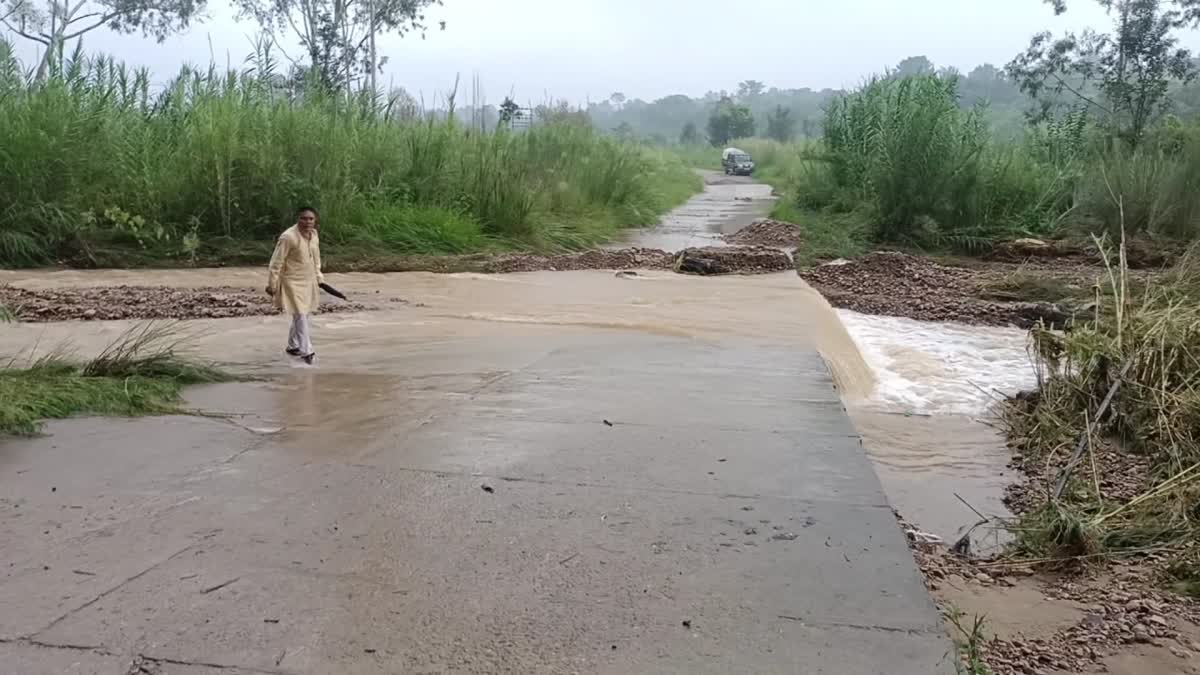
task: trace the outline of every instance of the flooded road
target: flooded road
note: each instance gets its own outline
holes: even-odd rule
[[[592,271],[502,275],[332,274],[329,281],[374,311],[316,317],[317,368],[298,367],[281,353],[288,322],[280,317],[188,321],[195,352],[263,381],[193,389],[188,400],[207,417],[59,421],[44,439],[0,442],[0,543],[9,564],[0,580],[0,606],[24,608],[0,615],[1,657],[25,673],[62,672],[61,663],[111,664],[117,673],[140,654],[184,664],[200,673],[240,667],[265,672],[796,672],[797,664],[826,672],[953,673],[936,615],[892,518],[889,501],[925,529],[948,535],[974,518],[955,493],[982,509],[998,508],[1002,448],[988,427],[974,420],[987,411],[986,390],[1015,387],[1016,337],[837,313],[795,274],[706,278],[643,271],[632,277]],[[262,269],[1,273],[0,282],[45,288],[80,285],[262,286]],[[124,322],[7,325],[0,329],[0,354],[35,354],[65,343],[87,357],[131,327]],[[704,223],[668,234],[691,239],[731,228],[763,206],[713,186],[666,221]],[[859,435],[875,463],[875,472],[857,444]]]
[[[715,171],[701,171],[705,184],[705,190],[681,207],[666,215],[656,227],[632,231],[628,237],[613,247],[631,246],[676,251],[691,247],[718,246],[727,245],[721,235],[737,232],[757,219],[765,217],[770,211],[775,200],[770,186],[755,182],[751,177],[727,176]]]

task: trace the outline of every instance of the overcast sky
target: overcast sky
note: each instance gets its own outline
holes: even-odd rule
[[[379,49],[390,61],[379,83],[393,82],[430,101],[452,86],[458,73],[467,87],[475,74],[481,79],[488,102],[496,103],[512,91],[521,102],[563,98],[576,102],[605,99],[614,91],[649,100],[676,93],[698,96],[709,90],[734,89],[739,80],[756,79],[781,88],[855,86],[863,77],[912,55],[926,55],[939,66],[953,65],[964,71],[986,61],[1001,67],[1025,47],[1035,31],[1111,25],[1094,0],[1073,0],[1067,16],[1057,18],[1043,0],[444,0],[446,6],[429,10],[430,23],[446,20],[446,31],[431,31],[424,41],[416,36],[383,39]],[[251,50],[254,22],[238,20],[226,0],[209,0],[208,19],[164,44],[100,30],[87,36],[86,50],[107,52],[128,63],[150,67],[162,81],[170,77],[183,62],[204,65],[213,60],[240,65]],[[1183,36],[1187,47],[1200,48],[1200,32],[1190,31]],[[32,62],[35,52],[25,47],[21,55]]]

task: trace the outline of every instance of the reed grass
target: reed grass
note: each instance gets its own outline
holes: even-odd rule
[[[831,102],[826,113],[823,138],[814,143],[773,144],[738,141],[739,146],[751,151],[760,167],[759,175],[773,185],[787,203],[779,208],[802,224],[821,215],[839,214],[865,228],[870,242],[973,253],[988,249],[995,241],[1023,237],[1077,237],[1105,233],[1114,238],[1121,229],[1131,237],[1153,237],[1189,241],[1200,238],[1200,132],[1198,123],[1167,125],[1135,150],[1099,134],[1083,116],[1071,115],[1057,121],[1027,128],[1023,138],[1000,138],[987,126],[983,107],[963,108],[954,79],[931,75],[900,78],[890,75],[871,79],[860,88]],[[1109,192],[1124,195],[1123,214],[1118,213]]]
[[[60,261],[91,265],[217,261],[240,242],[269,242],[292,220],[296,206],[309,203],[320,209],[323,238],[330,244],[401,253],[458,253],[487,249],[576,247],[616,236],[623,226],[652,224],[659,215],[700,189],[700,179],[675,156],[612,139],[580,125],[545,124],[523,132],[484,132],[458,124],[452,116],[396,116],[385,103],[364,96],[348,99],[309,87],[296,87],[262,66],[234,72],[185,68],[161,92],[151,86],[149,74],[103,58],[86,58],[78,53],[44,84],[27,78],[6,46],[0,49],[0,266],[34,265]],[[249,247],[256,258],[269,253],[269,247]]]

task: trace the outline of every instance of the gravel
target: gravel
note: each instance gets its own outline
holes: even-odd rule
[[[795,249],[801,246],[803,242],[801,229],[795,224],[769,219],[765,219],[756,221],[735,233],[723,235],[723,239],[728,243],[738,245],[765,246],[778,248]]]
[[[153,286],[78,287],[47,290],[34,290],[11,286],[0,286],[0,304],[9,308],[20,322],[44,322],[74,320],[134,320],[224,318],[270,315],[278,313],[268,296],[260,290],[232,287],[180,288]],[[370,308],[357,303],[330,301],[319,307],[322,313],[366,310]]]
[[[1040,302],[1007,302],[980,298],[980,282],[999,273],[994,269],[958,267],[941,264],[930,259],[897,252],[876,252],[852,261],[840,261],[811,268],[800,275],[835,307],[873,315],[897,316],[927,321],[957,322],[966,324],[1029,327],[1041,320],[1058,325],[1071,317],[1066,309],[1052,303]]]

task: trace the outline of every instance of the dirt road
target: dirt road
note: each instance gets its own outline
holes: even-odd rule
[[[870,391],[871,378],[834,314],[795,274],[697,279],[660,272],[620,278],[604,271],[507,275],[343,275],[330,279],[354,297],[375,296],[376,311],[319,317],[318,368],[296,368],[278,351],[287,323],[278,317],[197,320],[197,350],[265,381],[195,389],[190,402],[208,416],[54,422],[42,439],[0,441],[0,547],[6,558],[0,583],[0,669],[7,673],[552,673],[954,673],[952,649],[841,399]],[[69,338],[86,354],[126,328],[123,322],[16,324],[0,334],[0,354]],[[117,273],[8,274],[6,281],[39,288],[122,283],[210,286],[212,273]],[[220,272],[225,285],[257,279],[258,270]]]

